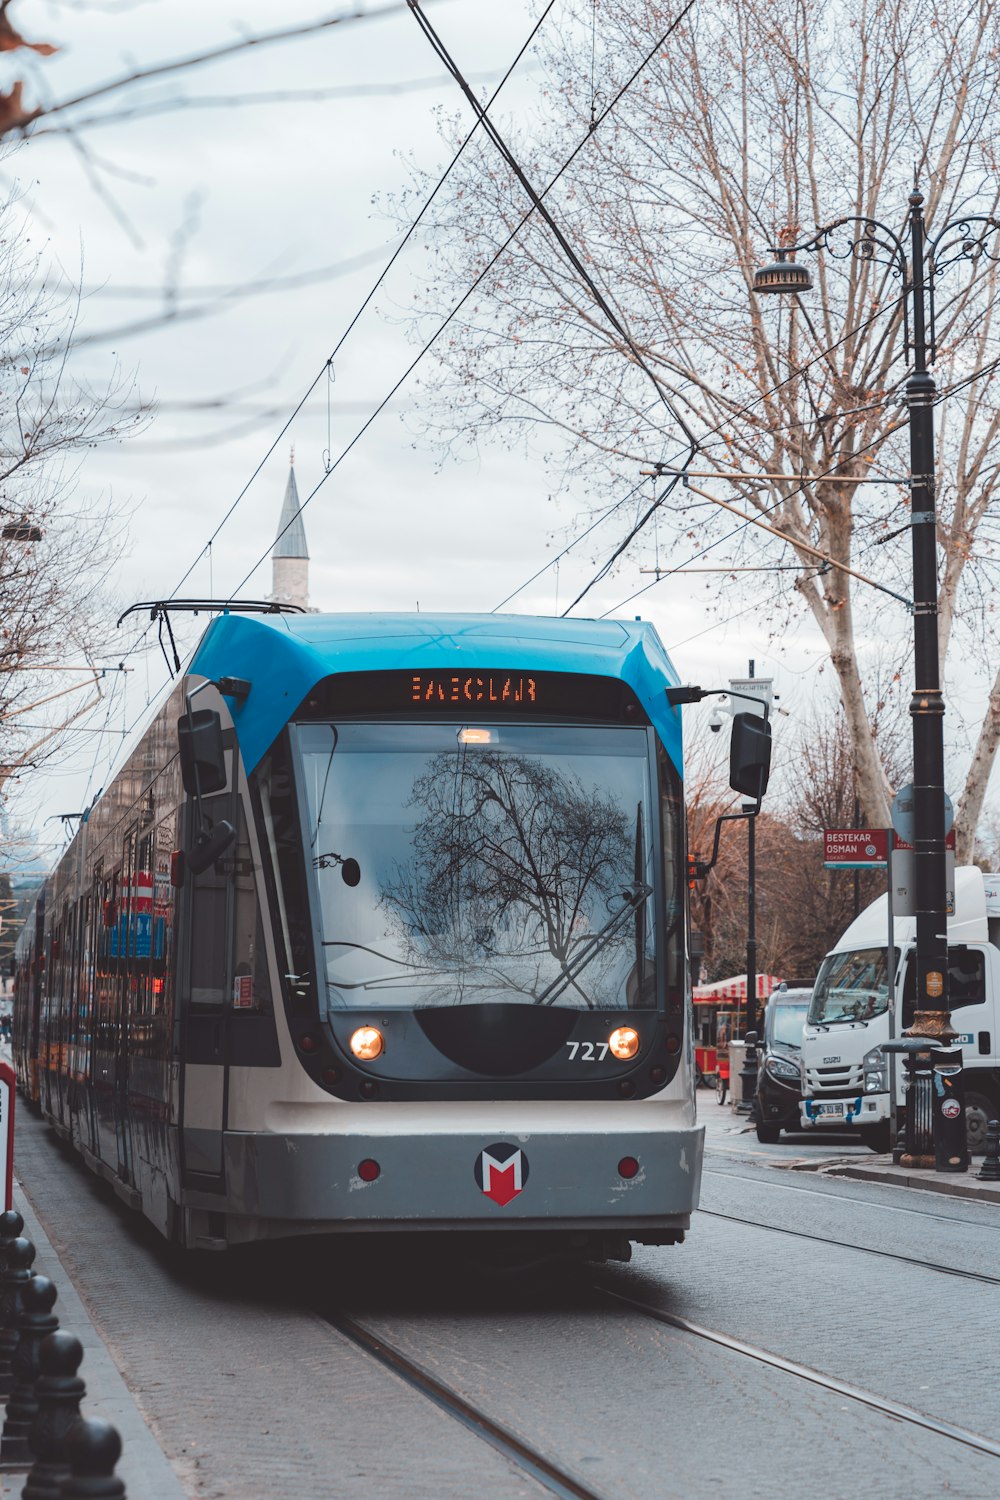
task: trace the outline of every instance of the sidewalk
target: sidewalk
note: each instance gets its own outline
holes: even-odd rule
[[[834,1159],[815,1164],[796,1165],[792,1170],[816,1170],[825,1175],[918,1189],[972,1201],[1000,1204],[1000,1181],[980,1181],[977,1176],[983,1158],[974,1158],[967,1173],[943,1173],[935,1171],[917,1170],[896,1165],[890,1156],[873,1156],[867,1163],[855,1158]]]
[[[123,1451],[115,1473],[125,1484],[129,1500],[185,1500],[186,1492],[148,1426],[145,1417],[129,1390],[67,1272],[17,1181],[15,1185],[14,1206],[24,1218],[24,1234],[37,1248],[33,1271],[51,1278],[59,1293],[54,1309],[60,1320],[60,1328],[79,1337],[85,1351],[79,1373],[88,1390],[82,1405],[83,1416],[101,1417],[115,1425],[122,1439]],[[20,1496],[27,1473],[0,1473],[0,1496]]]
[[[942,1173],[895,1166],[890,1155],[876,1155],[860,1143],[853,1143],[849,1132],[840,1132],[831,1138],[824,1133],[808,1132],[783,1133],[777,1145],[760,1145],[746,1115],[736,1113],[728,1102],[720,1106],[707,1089],[697,1091],[698,1119],[707,1126],[707,1146],[752,1160],[755,1165],[927,1191],[971,1201],[1000,1204],[1000,1181],[980,1181],[977,1177],[983,1158],[974,1157],[967,1173]]]

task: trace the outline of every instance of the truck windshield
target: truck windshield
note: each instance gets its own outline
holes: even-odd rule
[[[312,866],[329,1005],[340,1008],[440,1006],[498,1001],[599,1010],[655,1006],[653,801],[650,792],[649,743],[645,729],[548,725],[344,723],[297,726],[307,862]]]
[[[885,950],[873,948],[830,954],[824,960],[816,980],[808,1017],[809,1024],[866,1023],[888,1010],[888,988]]]

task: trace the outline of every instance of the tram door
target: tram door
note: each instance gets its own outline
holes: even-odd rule
[[[185,1183],[206,1190],[223,1190],[223,1135],[226,1125],[228,1082],[227,1050],[233,981],[231,971],[233,907],[232,878],[234,863],[231,851],[198,875],[186,874],[185,886],[187,943],[182,961],[185,981],[180,988],[182,1079],[182,1156]],[[226,748],[227,789],[203,799],[203,809],[213,823],[225,818],[238,827],[239,803],[233,788],[233,750]],[[195,817],[193,802],[188,802],[188,848],[194,839]]]

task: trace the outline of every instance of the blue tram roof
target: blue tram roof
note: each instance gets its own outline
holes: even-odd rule
[[[226,675],[247,678],[253,687],[246,701],[229,701],[247,771],[254,768],[306,695],[322,680],[338,672],[412,669],[416,671],[487,667],[500,670],[581,672],[621,679],[634,690],[679,772],[682,766],[680,713],[667,704],[663,690],[679,680],[653,626],[648,622],[600,621],[509,615],[398,614],[220,615],[210,624],[195,651],[188,671],[213,679]]]

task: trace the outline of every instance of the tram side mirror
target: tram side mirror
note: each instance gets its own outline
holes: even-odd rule
[[[205,709],[196,711],[178,720],[178,742],[184,790],[190,795],[209,795],[225,789],[227,779],[221,720],[217,711]]]
[[[730,787],[746,797],[760,802],[767,788],[771,761],[771,725],[760,716],[750,713],[734,714],[730,751]]]
[[[228,820],[221,820],[213,825],[202,827],[196,837],[193,845],[186,855],[186,866],[194,874],[199,874],[206,870],[220,858],[236,839],[236,830]]]

